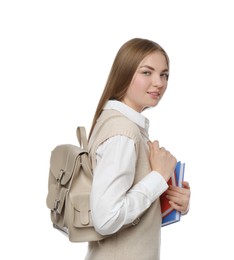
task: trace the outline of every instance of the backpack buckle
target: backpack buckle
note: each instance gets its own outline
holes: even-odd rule
[[[57,182],[61,183],[61,181],[65,173],[66,172],[62,169],[61,169],[59,174],[57,178],[56,179]]]
[[[139,216],[138,218],[137,218],[132,222],[132,226],[135,226],[139,224],[140,220]]]
[[[55,201],[53,210],[57,213],[59,213],[58,210],[60,202],[59,198],[58,200],[57,198]]]

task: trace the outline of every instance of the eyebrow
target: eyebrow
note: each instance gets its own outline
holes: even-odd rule
[[[142,68],[147,68],[153,71],[154,71],[156,70],[152,67],[148,65],[144,65],[140,66],[140,70]],[[170,69],[166,69],[162,70],[162,72],[168,72],[169,70]]]
[[[152,67],[148,65],[143,65],[139,67],[142,68],[147,68],[154,71],[155,69]]]

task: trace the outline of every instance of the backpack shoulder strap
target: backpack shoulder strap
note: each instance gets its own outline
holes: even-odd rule
[[[77,127],[76,133],[78,141],[80,145],[84,150],[88,151],[88,144],[86,132],[85,127],[78,126],[80,127]]]

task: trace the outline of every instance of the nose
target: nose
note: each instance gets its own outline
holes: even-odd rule
[[[152,83],[154,87],[161,88],[164,86],[164,82],[163,78],[159,75],[154,75],[153,80],[152,78]]]

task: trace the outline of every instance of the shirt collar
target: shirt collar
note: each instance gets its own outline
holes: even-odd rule
[[[149,120],[141,114],[128,106],[122,102],[115,100],[109,100],[105,105],[103,109],[105,110],[109,109],[113,109],[118,111],[142,128],[148,133],[149,125]]]

